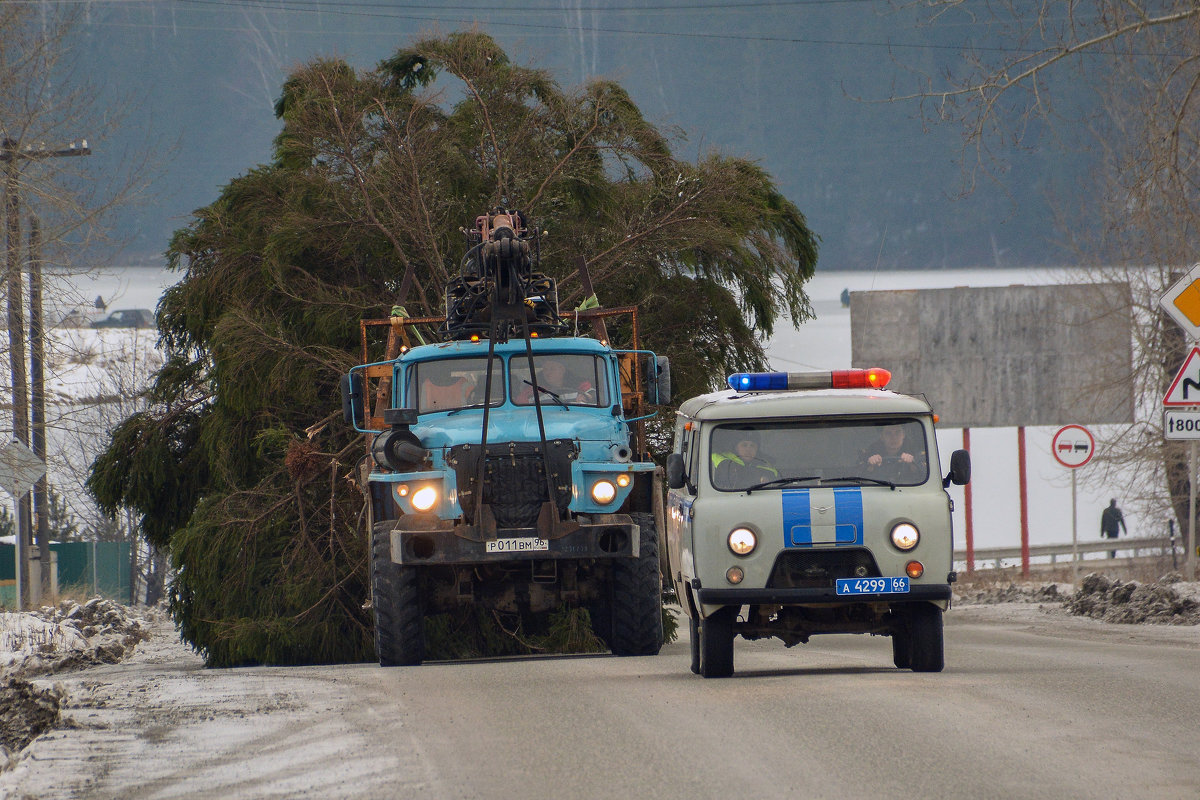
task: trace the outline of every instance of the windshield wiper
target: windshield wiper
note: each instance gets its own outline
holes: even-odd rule
[[[815,475],[813,476],[798,476],[777,478],[766,482],[753,485],[740,490],[749,493],[757,489],[762,489],[777,486],[783,486],[799,482],[804,482],[814,480],[819,480],[820,476]]]
[[[458,414],[466,410],[477,409],[484,407],[485,403],[481,402],[469,404],[455,409],[448,412],[447,416]]]
[[[555,402],[564,408],[569,410],[569,406],[560,396],[560,395],[542,386],[536,386],[528,380],[522,380],[525,384],[535,388],[538,391],[550,395]]]
[[[844,481],[859,481],[868,482],[873,484],[887,486],[892,489],[896,489],[897,484],[889,480],[859,475],[850,475],[823,479],[821,483]]]

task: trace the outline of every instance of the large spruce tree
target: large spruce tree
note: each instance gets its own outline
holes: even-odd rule
[[[184,274],[159,304],[158,319],[167,360],[154,385],[151,410],[129,418],[115,431],[111,446],[94,464],[89,486],[105,509],[136,508],[147,541],[171,553],[175,573],[170,602],[184,637],[214,665],[362,660],[372,656],[362,495],[354,481],[364,442],[341,423],[336,380],[361,357],[359,319],[386,317],[397,304],[414,316],[439,314],[444,283],[457,272],[464,248],[460,230],[483,211],[500,206],[521,210],[542,231],[542,268],[560,280],[560,302],[568,309],[584,299],[577,264],[582,256],[603,305],[640,305],[642,345],[671,356],[678,396],[711,389],[726,371],[763,366],[762,340],[781,316],[797,324],[810,315],[803,284],[813,273],[818,245],[803,216],[756,163],[711,153],[692,163],[673,156],[669,137],[646,121],[621,86],[603,80],[566,92],[543,71],[515,65],[486,34],[467,32],[416,42],[364,74],[337,60],[317,60],[296,70],[286,81],[275,111],[283,123],[273,162],[235,179],[169,244],[170,265]]]

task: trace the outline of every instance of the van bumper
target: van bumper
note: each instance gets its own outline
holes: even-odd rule
[[[842,605],[860,603],[876,603],[903,604],[907,603],[947,601],[951,599],[952,591],[950,584],[911,585],[909,592],[845,595],[838,595],[833,587],[813,588],[720,588],[702,588],[697,580],[692,583],[699,604],[719,606],[764,605]]]

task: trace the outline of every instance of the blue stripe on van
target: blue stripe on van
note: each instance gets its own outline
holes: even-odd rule
[[[840,544],[863,545],[863,535],[864,515],[861,489],[856,487],[834,488],[835,513],[836,517],[835,529],[836,543]]]
[[[782,518],[785,547],[805,547],[813,545],[812,512],[812,495],[810,489],[796,489],[782,491]],[[863,545],[864,514],[861,489],[857,487],[843,487],[833,489],[834,505],[834,545]],[[819,538],[822,542],[829,543],[827,527],[823,527],[824,534]]]
[[[812,544],[810,492],[807,488],[781,491],[782,499],[782,517],[785,548]]]

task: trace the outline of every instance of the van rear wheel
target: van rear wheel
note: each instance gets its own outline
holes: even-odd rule
[[[701,662],[700,651],[700,639],[699,626],[695,616],[689,616],[689,622],[690,644],[690,654],[691,658],[690,669],[693,674],[700,674],[700,666]]]
[[[908,669],[911,664],[911,639],[907,627],[895,629],[891,634],[893,661],[895,666],[900,669]]]

